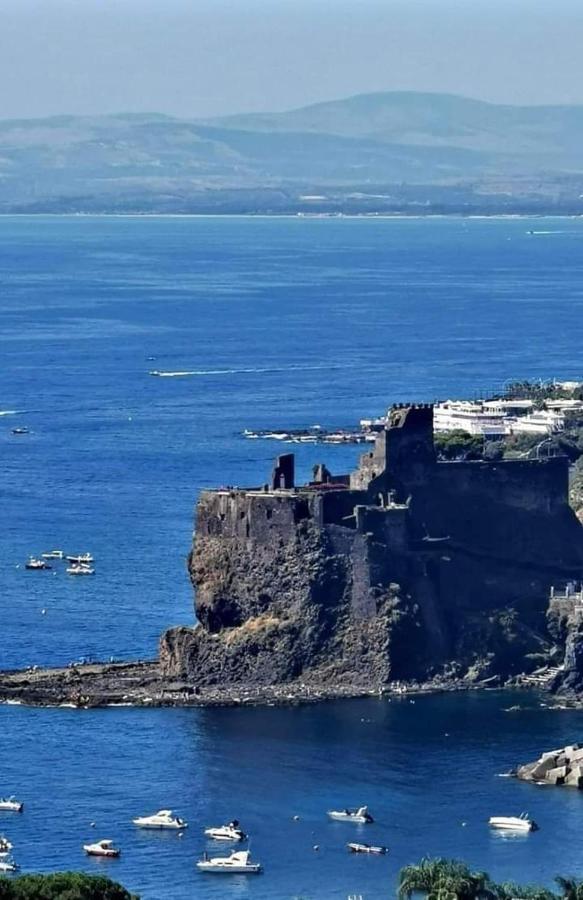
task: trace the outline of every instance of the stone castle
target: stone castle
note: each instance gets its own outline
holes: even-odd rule
[[[506,676],[535,666],[548,645],[545,616],[550,586],[561,579],[579,578],[583,569],[583,529],[568,504],[568,461],[563,457],[495,462],[437,460],[433,439],[433,408],[429,405],[403,405],[394,407],[371,452],[364,454],[355,473],[334,476],[323,463],[314,467],[312,482],[295,485],[293,454],[279,456],[269,484],[248,489],[225,489],[202,492],[197,506],[195,540],[188,566],[196,593],[197,626],[173,628],[162,637],[160,657],[164,673],[201,685],[237,683],[276,684],[297,679],[308,682],[381,686],[396,680],[424,680],[442,672],[471,679]]]

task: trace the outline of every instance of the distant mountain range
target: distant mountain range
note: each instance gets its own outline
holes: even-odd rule
[[[202,120],[185,120],[158,114],[124,114],[96,117],[59,116],[45,119],[0,121],[0,212],[333,212],[583,212],[583,106],[522,107],[497,105],[450,95],[401,92],[362,95],[281,113],[241,115]]]

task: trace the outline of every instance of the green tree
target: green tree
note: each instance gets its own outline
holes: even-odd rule
[[[0,900],[139,900],[120,885],[104,876],[94,876],[76,872],[61,872],[47,875],[25,875],[12,879],[0,878]]]
[[[476,898],[496,898],[496,893],[488,876],[482,872],[472,872],[466,864],[454,860],[423,858],[419,864],[406,866],[400,871],[398,892],[400,898],[409,898],[415,893],[423,893],[428,900],[476,900]]]

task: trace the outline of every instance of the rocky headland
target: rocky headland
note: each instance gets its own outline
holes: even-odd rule
[[[251,488],[204,491],[198,502],[194,544],[188,567],[196,594],[197,627],[172,628],[161,638],[160,663],[163,674],[202,687],[217,685],[270,685],[300,680],[323,687],[360,686],[364,690],[380,690],[394,681],[427,683],[441,676],[457,683],[503,682],[562,661],[561,637],[548,626],[549,595],[553,586],[578,578],[583,568],[583,528],[568,503],[568,460],[561,456],[539,459],[443,462],[437,459],[433,437],[433,411],[430,405],[397,406],[355,472],[333,476],[323,463],[315,467],[311,483],[295,485],[293,454],[280,456],[268,483]]]
[[[433,439],[433,408],[429,405],[396,406],[355,472],[333,475],[323,463],[315,465],[311,482],[296,486],[293,454],[279,456],[268,483],[245,489],[203,491],[197,504],[194,544],[187,564],[195,592],[196,625],[171,628],[161,637],[159,659],[153,662],[94,665],[0,673],[0,701],[79,706],[108,705],[234,705],[242,703],[280,703],[521,683],[577,697],[583,690],[583,595],[572,587],[583,571],[583,527],[568,502],[568,459],[561,455],[536,459],[438,460]]]

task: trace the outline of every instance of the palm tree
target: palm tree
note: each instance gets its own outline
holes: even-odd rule
[[[520,885],[513,882],[506,882],[493,885],[497,900],[559,900],[559,898],[549,889],[536,885]]]
[[[463,863],[454,860],[425,858],[417,865],[408,865],[401,870],[399,880],[399,898],[410,898],[413,893],[422,893],[426,895],[426,900],[476,900],[476,898],[495,898],[495,893],[486,874],[479,872],[473,872]]]

